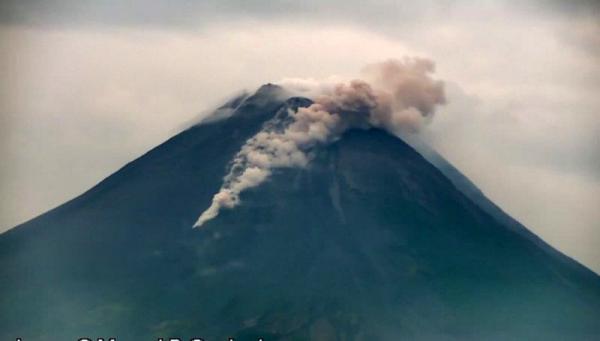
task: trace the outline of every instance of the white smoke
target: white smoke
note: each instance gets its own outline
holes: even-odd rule
[[[268,178],[274,168],[289,167],[305,167],[310,160],[310,152],[315,146],[329,143],[340,137],[349,128],[380,128],[395,134],[403,132],[417,132],[433,114],[436,106],[445,103],[443,83],[431,78],[430,74],[434,71],[434,62],[420,58],[405,58],[371,65],[365,68],[366,80],[354,80],[333,85],[320,85],[314,82],[294,82],[307,89],[320,91],[312,105],[288,112],[288,118],[275,118],[267,123],[260,132],[248,140],[237,154],[219,192],[214,195],[211,206],[200,215],[194,227],[198,227],[217,216],[221,208],[232,208],[240,203],[240,193],[249,188],[258,186]]]

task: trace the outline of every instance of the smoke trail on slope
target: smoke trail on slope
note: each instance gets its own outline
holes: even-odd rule
[[[353,128],[380,128],[395,134],[403,132],[417,132],[421,127],[434,113],[436,106],[445,103],[443,83],[433,79],[430,75],[434,70],[434,62],[420,58],[405,58],[401,60],[392,60],[367,66],[365,70],[369,82],[359,79],[337,84],[331,88],[323,87],[311,106],[288,112],[288,118],[276,118],[266,123],[262,130],[247,141],[234,158],[229,172],[225,177],[221,189],[214,195],[211,206],[201,214],[194,226],[198,227],[217,216],[222,208],[232,208],[240,203],[240,193],[249,188],[258,186],[270,176],[273,168],[290,167],[305,167],[310,160],[310,151],[316,146],[330,143],[341,136],[346,130]]]

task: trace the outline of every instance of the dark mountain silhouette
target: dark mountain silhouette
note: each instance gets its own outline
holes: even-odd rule
[[[380,130],[351,130],[334,143],[319,149],[309,167],[277,169],[267,183],[242,193],[242,205],[225,211],[199,229],[190,228],[221,186],[229,162],[246,140],[259,131],[263,123],[281,111],[311,104],[309,99],[290,97],[278,86],[266,85],[250,96],[242,95],[219,109],[233,115],[194,126],[136,159],[82,195],[0,236],[0,340],[76,340],[80,337],[115,337],[119,340],[155,340],[159,337],[252,340],[403,340],[595,340],[600,336],[600,277],[556,251],[504,213],[443,159],[430,163],[405,142]]]

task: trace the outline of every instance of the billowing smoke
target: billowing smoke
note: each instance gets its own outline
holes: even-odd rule
[[[198,227],[217,216],[222,208],[232,208],[240,203],[240,193],[249,188],[258,186],[268,178],[274,168],[287,167],[304,167],[309,163],[312,150],[318,145],[327,144],[337,139],[347,130],[353,128],[378,128],[397,134],[404,132],[417,132],[433,115],[437,105],[445,103],[443,83],[433,79],[430,75],[434,70],[434,62],[420,58],[406,58],[402,60],[391,60],[378,64],[370,65],[365,68],[365,80],[358,79],[328,87],[322,86],[312,105],[288,112],[288,117],[277,117],[267,122],[261,131],[247,141],[235,157],[221,189],[214,195],[211,206],[201,214],[194,226]]]

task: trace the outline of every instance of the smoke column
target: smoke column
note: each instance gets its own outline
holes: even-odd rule
[[[337,139],[348,129],[357,128],[367,129],[372,127],[383,129],[393,134],[404,132],[417,132],[434,114],[436,106],[445,103],[443,83],[430,77],[435,68],[434,63],[428,59],[416,58],[405,58],[367,66],[365,70],[366,80],[357,79],[346,83],[339,83],[317,95],[311,106],[288,112],[288,117],[284,119],[276,118],[266,123],[261,131],[247,141],[232,161],[229,173],[225,176],[223,185],[213,198],[212,203],[200,216],[193,227],[199,227],[209,220],[214,219],[222,208],[232,208],[240,203],[240,193],[249,188],[258,186],[270,176],[273,168],[290,167],[304,167],[310,162],[310,150],[319,145],[325,145]]]

